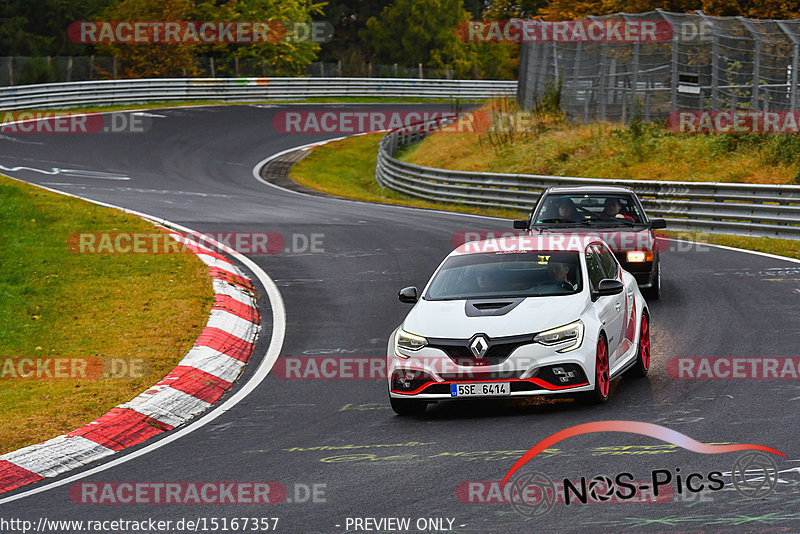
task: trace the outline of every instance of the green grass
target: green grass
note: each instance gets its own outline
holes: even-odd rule
[[[360,136],[351,137],[314,148],[309,155],[294,165],[290,171],[290,177],[299,184],[319,191],[338,196],[366,201],[470,213],[487,214],[502,217],[513,217],[521,213],[514,210],[484,209],[463,205],[444,204],[409,198],[396,192],[380,187],[375,180],[375,172],[378,144],[384,134],[377,133]]]
[[[0,287],[4,305],[0,309],[0,358],[4,365],[21,358],[99,358],[141,362],[144,372],[134,376],[99,379],[18,379],[4,367],[0,384],[0,454],[73,430],[97,417],[113,407],[134,397],[162,378],[189,349],[205,325],[213,298],[213,289],[204,264],[193,254],[80,254],[69,250],[69,236],[82,232],[158,232],[153,225],[137,217],[44,190],[4,177],[0,177]]]

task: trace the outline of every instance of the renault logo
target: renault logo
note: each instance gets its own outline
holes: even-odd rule
[[[489,346],[487,341],[484,336],[480,335],[475,338],[470,345],[470,350],[476,358],[483,358],[487,351]]]

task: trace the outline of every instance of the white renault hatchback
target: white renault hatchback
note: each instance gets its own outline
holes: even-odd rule
[[[400,301],[415,304],[402,324],[390,336],[387,354],[388,383],[391,406],[400,415],[422,413],[429,402],[482,397],[498,398],[573,393],[591,402],[604,402],[608,399],[611,380],[625,372],[645,377],[650,365],[649,313],[634,276],[623,270],[606,244],[598,237],[549,233],[503,238],[467,243],[447,255],[420,295],[415,287],[406,287],[398,293]]]

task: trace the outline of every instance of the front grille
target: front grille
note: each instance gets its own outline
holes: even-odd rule
[[[488,345],[488,349],[482,358],[475,357],[470,350],[470,344],[475,337],[466,340],[460,339],[440,339],[428,338],[428,346],[444,351],[452,361],[458,365],[466,367],[475,366],[496,365],[504,362],[514,350],[521,346],[533,343],[534,334],[505,337],[492,339],[485,335]]]

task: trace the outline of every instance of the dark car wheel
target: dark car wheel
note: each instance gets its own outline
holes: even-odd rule
[[[426,402],[413,399],[405,399],[390,397],[391,406],[395,413],[402,416],[407,415],[415,415],[422,414],[425,410],[427,406]]]
[[[650,349],[650,344],[649,321],[647,315],[643,314],[641,318],[639,344],[636,358],[636,362],[628,373],[633,376],[643,377],[647,375],[649,371],[651,354]]]
[[[660,298],[661,286],[660,261],[656,262],[655,271],[653,278],[652,286],[649,288],[647,288],[642,291],[646,299],[653,300],[657,300]]]

